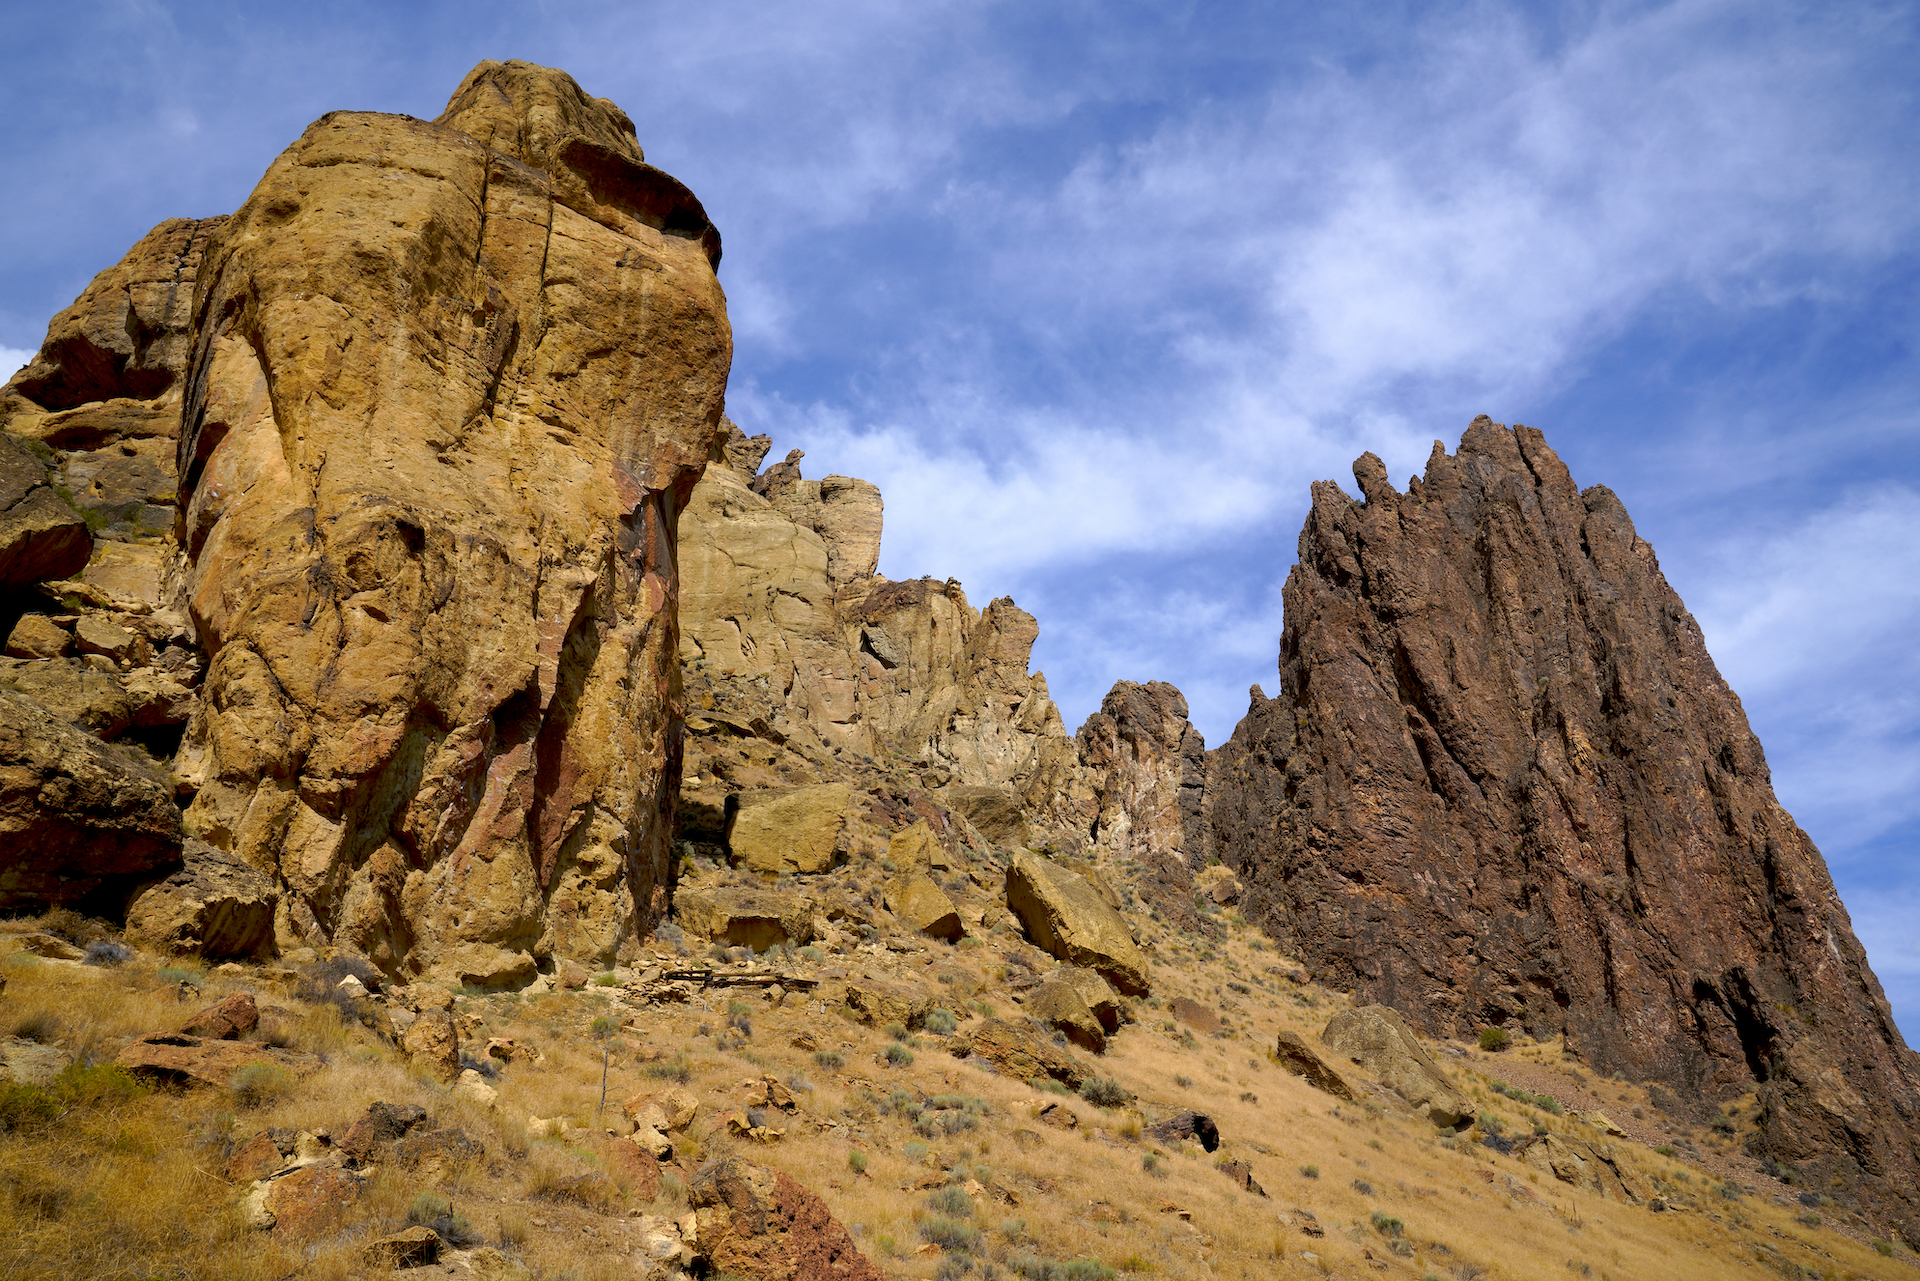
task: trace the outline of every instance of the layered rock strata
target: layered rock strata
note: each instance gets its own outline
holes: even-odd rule
[[[1325,980],[1401,1011],[1426,1032],[1460,1036],[1488,1023],[1558,1038],[1596,1070],[1667,1082],[1699,1101],[1760,1089],[1763,1152],[1820,1181],[1914,1187],[1920,1082],[1817,849],[1775,800],[1763,752],[1688,613],[1616,496],[1602,485],[1580,490],[1539,432],[1479,419],[1450,456],[1437,443],[1425,473],[1399,492],[1371,453],[1354,465],[1362,500],[1319,483],[1286,590],[1278,698],[1255,694],[1249,714],[1210,762],[1207,796],[1213,847],[1240,873],[1248,909]]]

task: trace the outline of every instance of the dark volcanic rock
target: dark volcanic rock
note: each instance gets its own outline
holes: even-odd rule
[[[1909,1056],[1818,852],[1776,800],[1761,747],[1690,616],[1614,493],[1599,485],[1581,492],[1537,430],[1503,427],[1480,417],[1450,458],[1437,443],[1424,476],[1399,493],[1371,453],[1354,464],[1365,502],[1320,482],[1286,589],[1280,698],[1261,698],[1209,765],[1211,843],[1247,884],[1248,909],[1327,981],[1397,1009],[1428,1033],[1460,1035],[1491,1023],[1556,1037],[1598,1070],[1669,1083],[1694,1100],[1717,1100],[1760,1086],[1760,1150],[1821,1180],[1866,1178],[1866,1193],[1914,1187],[1920,1098]]]

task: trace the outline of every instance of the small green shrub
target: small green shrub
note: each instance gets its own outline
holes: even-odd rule
[[[1103,1108],[1110,1108],[1123,1106],[1131,1100],[1131,1094],[1114,1079],[1089,1078],[1081,1087],[1080,1096],[1087,1101]]]
[[[1664,1157],[1671,1159],[1677,1157],[1677,1149],[1671,1145],[1656,1145],[1653,1150],[1658,1154]]]
[[[683,1059],[677,1058],[643,1065],[642,1074],[653,1079],[668,1080],[683,1085],[688,1083],[692,1076],[691,1066]]]
[[[930,1194],[926,1202],[927,1208],[937,1215],[956,1220],[972,1220],[976,1209],[967,1193],[958,1187],[949,1186],[937,1190]]]
[[[923,1222],[919,1230],[923,1239],[950,1252],[970,1253],[980,1250],[984,1245],[983,1233],[970,1225],[950,1218],[935,1216]]]
[[[915,1056],[902,1044],[895,1042],[888,1045],[884,1053],[885,1059],[889,1066],[898,1067],[910,1066],[915,1060]]]
[[[949,1035],[957,1031],[958,1021],[953,1012],[943,1008],[936,1008],[927,1015],[924,1026],[928,1032],[941,1035]]]
[[[810,944],[801,948],[798,953],[800,958],[810,962],[822,962],[825,958],[825,954],[817,947]]]
[[[914,1140],[906,1143],[903,1149],[903,1154],[909,1162],[919,1163],[931,1149],[927,1143],[918,1140]]]
[[[409,1223],[420,1225],[430,1224],[433,1220],[451,1214],[451,1203],[443,1196],[430,1191],[423,1191],[416,1195],[410,1205],[406,1217]]]
[[[864,1174],[868,1166],[868,1159],[866,1155],[858,1150],[851,1150],[848,1155],[848,1165],[853,1174],[857,1176]]]
[[[1404,1225],[1401,1219],[1389,1215],[1382,1211],[1375,1211],[1370,1215],[1370,1220],[1373,1227],[1384,1236],[1397,1238],[1403,1235]]]
[[[899,1023],[893,1023],[886,1026],[884,1030],[887,1036],[898,1042],[903,1042],[909,1037],[909,1031],[905,1026]]]
[[[230,1091],[237,1105],[244,1107],[262,1107],[277,1101],[291,1093],[294,1084],[288,1073],[277,1064],[263,1061],[244,1063],[233,1073],[229,1081]]]
[[[1316,1164],[1307,1164],[1299,1167],[1299,1172],[1302,1177],[1310,1179],[1317,1179],[1321,1173]]]
[[[1167,1177],[1160,1158],[1151,1152],[1143,1154],[1142,1161],[1142,1170],[1153,1177],[1162,1178]]]
[[[816,1052],[813,1056],[813,1060],[818,1067],[825,1069],[837,1069],[843,1066],[844,1059],[838,1052],[826,1050]]]
[[[1489,1026],[1482,1028],[1479,1034],[1479,1043],[1481,1050],[1489,1052],[1499,1052],[1508,1049],[1512,1041],[1509,1035],[1503,1028]]]
[[[1894,1254],[1894,1249],[1891,1243],[1885,1240],[1875,1239],[1872,1243],[1874,1249],[1883,1256],[1890,1257]]]
[[[1187,1089],[1192,1087],[1193,1083],[1192,1079],[1184,1075],[1176,1075],[1173,1079],[1175,1085],[1182,1089]]]
[[[595,976],[592,980],[593,986],[610,988],[620,986],[620,979],[612,972],[604,972]]]

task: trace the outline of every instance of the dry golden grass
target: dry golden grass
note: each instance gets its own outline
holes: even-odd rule
[[[971,1220],[1003,1277],[1021,1256],[1099,1260],[1128,1274],[1162,1277],[1461,1277],[1723,1278],[1773,1274],[1840,1278],[1909,1275],[1912,1268],[1762,1195],[1722,1201],[1705,1169],[1623,1141],[1629,1164],[1692,1201],[1690,1212],[1659,1214],[1576,1189],[1389,1109],[1338,1103],[1280,1070],[1266,1054],[1281,1027],[1312,1036],[1345,1000],[1268,977],[1265,966],[1288,962],[1237,926],[1222,944],[1156,937],[1157,1000],[1144,1002],[1097,1066],[1134,1095],[1134,1105],[1109,1110],[961,1063],[923,1035],[911,1066],[885,1066],[886,1032],[792,1002],[749,1001],[752,1037],[724,1039],[729,1003],[628,1008],[599,989],[525,999],[462,997],[455,1008],[470,1053],[491,1033],[537,1047],[543,1058],[503,1069],[493,1109],[452,1094],[329,1006],[307,1007],[263,978],[200,974],[201,997],[191,1006],[173,1000],[174,981],[151,966],[90,973],[11,957],[2,1016],[104,1058],[124,1038],[166,1028],[239,985],[302,1014],[297,1038],[329,1064],[285,1098],[245,1111],[221,1091],[154,1092],[82,1110],[42,1132],[0,1135],[0,1281],[15,1277],[317,1277],[366,1275],[357,1253],[366,1239],[404,1226],[420,1180],[377,1170],[347,1233],[301,1249],[241,1227],[235,1190],[216,1177],[228,1146],[270,1126],[341,1133],[369,1102],[414,1103],[483,1142],[488,1157],[437,1186],[478,1238],[510,1252],[543,1279],[632,1276],[638,1212],[674,1217],[686,1212],[685,1184],[698,1162],[731,1151],[785,1170],[820,1195],[892,1278],[932,1278],[941,1258],[922,1249],[934,1185],[976,1179]],[[587,1025],[609,1012],[624,1021],[611,1058],[604,1127],[629,1095],[664,1088],[658,1064],[680,1064],[701,1108],[657,1199],[641,1205],[600,1166],[596,1125],[602,1059]],[[979,949],[930,948],[895,963],[916,980],[982,998],[1018,1014],[993,977],[1017,942],[999,937]],[[766,1072],[809,1082],[781,1140],[763,1145],[718,1132],[714,1120]],[[1591,1138],[1578,1123],[1492,1094],[1488,1078],[1502,1063],[1449,1058],[1456,1082],[1518,1132],[1533,1124]],[[1142,1126],[1188,1106],[1206,1111],[1221,1127],[1221,1151],[1153,1145]],[[981,1099],[974,1126],[928,1139],[893,1098],[915,1105],[945,1093]],[[1166,1028],[1165,999],[1183,993],[1219,1009],[1235,1031],[1218,1039]],[[1248,1161],[1269,1198],[1244,1193],[1213,1167],[1221,1158]],[[1064,1100],[1081,1121],[1073,1131],[1035,1121],[1039,1107]],[[843,1062],[823,1068],[790,1041],[803,1030]],[[1552,1069],[1557,1048],[1522,1045],[1513,1058]],[[1325,1235],[1309,1238],[1295,1227],[1294,1209],[1312,1211]],[[556,1133],[529,1139],[527,1117],[557,1118]],[[1644,1094],[1606,1083],[1632,1106],[1647,1106]],[[1374,1226],[1375,1214],[1401,1222],[1398,1237]]]

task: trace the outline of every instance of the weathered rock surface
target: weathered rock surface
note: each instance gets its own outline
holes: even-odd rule
[[[1105,1053],[1107,1031],[1074,985],[1050,980],[1043,983],[1029,994],[1024,1003],[1024,1011],[1029,1017],[1038,1019],[1065,1035],[1072,1042],[1095,1053]]]
[[[914,872],[894,878],[889,884],[886,896],[887,907],[909,931],[948,941],[957,940],[965,934],[965,928],[952,901],[932,877],[923,872]]]
[[[838,779],[880,756],[896,758],[928,788],[959,783],[1020,791],[1072,749],[1041,677],[1026,670],[1038,624],[1006,599],[975,612],[957,582],[889,581],[875,574],[881,521],[879,492],[866,482],[838,476],[814,483],[799,477],[799,450],[758,478],[751,471],[763,454],[736,430],[692,494],[681,528],[682,648],[693,712],[688,774],[714,776],[731,790]]]
[[[258,1026],[259,1014],[252,992],[241,991],[234,993],[213,1005],[196,1012],[180,1027],[183,1033],[190,1036],[215,1039],[237,1040]]]
[[[910,1029],[920,1028],[933,1008],[933,1000],[926,990],[915,985],[865,978],[855,978],[848,981],[846,987],[846,1001],[850,1009],[864,1022],[881,1027],[895,1024]]]
[[[699,938],[762,950],[777,944],[801,945],[812,939],[813,904],[804,897],[779,891],[720,888],[683,888],[674,896],[674,918],[681,927]]]
[[[1470,1102],[1455,1090],[1437,1064],[1432,1060],[1397,1011],[1384,1006],[1375,1005],[1343,1012],[1331,1020],[1320,1036],[1324,1044],[1367,1071],[1437,1126],[1455,1127],[1471,1119],[1475,1113]]]
[[[1084,878],[1031,853],[1020,852],[1010,861],[1006,875],[1007,906],[1022,922],[1032,943],[1059,959],[1097,971],[1124,993],[1143,996],[1151,987],[1146,960],[1133,941],[1125,921]]]
[[[49,579],[63,579],[83,570],[91,554],[92,539],[82,514],[55,491],[47,467],[21,443],[0,432],[0,591],[7,591]]]
[[[54,717],[33,701],[0,688],[0,911],[87,902],[116,914],[137,882],[179,864],[181,847],[180,816],[167,783],[132,756],[112,748]]]
[[[1596,1070],[1668,1082],[1684,1097],[1713,1100],[1760,1088],[1760,1152],[1799,1166],[1824,1186],[1865,1177],[1879,1189],[1920,1187],[1920,1080],[1817,850],[1777,803],[1761,748],[1690,616],[1616,496],[1601,485],[1581,491],[1538,431],[1475,420],[1451,457],[1437,443],[1424,475],[1397,492],[1372,454],[1354,465],[1364,502],[1319,483],[1286,591],[1279,698],[1262,697],[1210,764],[1209,807],[1214,846],[1242,877],[1248,910],[1325,980],[1401,1010],[1430,1033],[1468,1034],[1488,1022],[1559,1037]]]
[[[283,1070],[296,1080],[320,1069],[322,1061],[314,1056],[270,1046],[223,1039],[210,1039],[181,1034],[166,1034],[138,1039],[122,1049],[115,1060],[136,1075],[173,1084],[201,1084],[227,1089],[235,1072],[249,1063],[267,1063]]]
[[[822,1200],[786,1174],[729,1155],[717,1158],[701,1168],[687,1186],[688,1203],[695,1209],[695,1247],[713,1272],[749,1277],[780,1278],[784,1281],[884,1281],[884,1274],[856,1248],[845,1228],[831,1214]]]
[[[1191,1110],[1186,1110],[1146,1128],[1144,1132],[1150,1137],[1162,1143],[1175,1143],[1190,1139],[1199,1143],[1206,1152],[1213,1152],[1218,1148],[1220,1141],[1218,1126],[1209,1116]]]
[[[1349,1084],[1297,1033],[1283,1029],[1277,1036],[1276,1058],[1282,1068],[1324,1092],[1348,1101],[1359,1101]]]
[[[270,169],[245,205],[211,235],[200,270],[178,454],[187,604],[212,664],[178,763],[191,831],[281,879],[280,941],[349,945],[390,971],[428,972],[458,947],[610,960],[656,920],[665,872],[677,719],[674,520],[716,439],[731,337],[713,267],[719,243],[693,195],[644,161],[626,116],[561,73],[519,63],[482,63],[436,121],[341,111],[318,120]]]
[[[127,936],[131,940],[164,953],[218,958],[263,956],[271,951],[274,942],[273,925],[279,890],[273,877],[248,866],[236,856],[189,837],[182,846],[182,866],[162,879],[135,890],[127,908]]]
[[[1045,1025],[1024,1020],[988,1019],[954,1040],[949,1049],[957,1057],[979,1056],[1005,1073],[1026,1080],[1051,1078],[1076,1090],[1088,1079],[1085,1068],[1069,1054],[1056,1047],[1043,1029]]]
[[[726,839],[734,863],[751,871],[777,874],[821,872],[847,860],[845,839],[851,791],[845,782],[737,793],[729,800]]]

